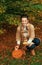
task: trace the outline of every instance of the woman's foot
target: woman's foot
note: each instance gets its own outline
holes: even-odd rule
[[[35,52],[36,51],[32,50],[30,51],[33,56],[35,56]]]

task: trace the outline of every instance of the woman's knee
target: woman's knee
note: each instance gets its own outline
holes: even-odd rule
[[[34,42],[37,47],[40,43],[40,39],[36,38],[34,38],[33,42]]]
[[[30,46],[26,46],[27,48],[27,49],[31,50],[35,48],[35,44],[33,44],[29,47]]]

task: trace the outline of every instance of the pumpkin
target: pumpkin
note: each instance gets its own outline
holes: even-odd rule
[[[23,53],[24,52],[20,49],[16,50],[13,50],[12,53],[12,57],[14,58],[18,58],[22,57]]]

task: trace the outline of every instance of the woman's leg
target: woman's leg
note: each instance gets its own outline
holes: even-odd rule
[[[34,51],[35,45],[36,44],[32,44],[29,48],[29,46],[26,46],[27,50],[28,48],[30,52],[34,57],[35,53],[35,49]]]
[[[40,39],[36,38],[33,39],[35,40],[31,41],[37,46],[41,45],[40,44]]]
[[[31,55],[35,56],[35,50],[33,49],[34,50],[30,50],[31,54]]]
[[[34,49],[37,45],[37,48],[40,44],[40,39],[36,38],[34,38],[33,43],[35,44],[31,46],[31,50],[32,48],[31,53],[33,55],[35,55],[35,53]]]

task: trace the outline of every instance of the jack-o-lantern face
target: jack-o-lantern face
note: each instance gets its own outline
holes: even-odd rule
[[[13,58],[19,58],[23,55],[23,51],[20,49],[16,50],[13,50],[12,55]]]

